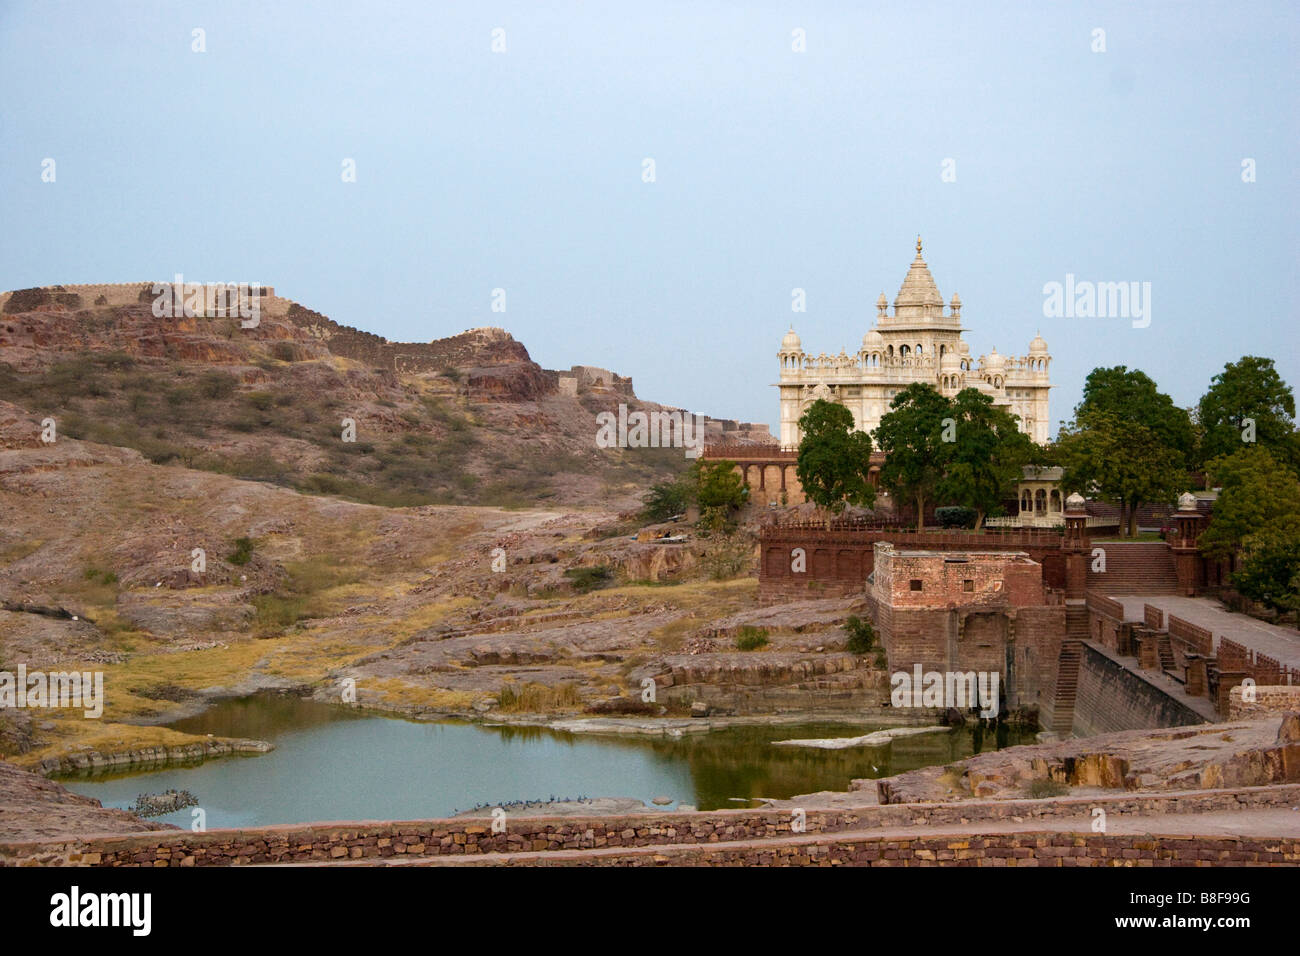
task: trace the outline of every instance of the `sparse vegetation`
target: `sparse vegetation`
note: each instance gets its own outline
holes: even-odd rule
[[[1027,789],[1030,797],[1037,799],[1067,795],[1070,789],[1067,784],[1048,778],[1034,779]]]
[[[871,622],[854,615],[848,618],[845,624],[845,629],[848,633],[847,649],[850,653],[865,655],[876,649],[877,637]]]
[[[576,685],[567,682],[553,686],[535,682],[530,682],[521,686],[511,683],[504,683],[498,697],[499,709],[506,712],[549,712],[559,709],[567,709],[579,707],[582,703],[582,698]]]
[[[232,564],[238,566],[242,566],[248,563],[252,556],[254,545],[253,541],[247,537],[239,537],[234,544],[234,550],[227,556],[227,560]]]
[[[564,576],[569,579],[574,590],[578,593],[586,593],[593,590],[610,586],[613,582],[613,572],[611,568],[603,565],[597,566],[572,568],[563,572]]]
[[[736,646],[741,651],[754,651],[769,644],[768,631],[764,628],[744,624],[739,630],[736,637]]]

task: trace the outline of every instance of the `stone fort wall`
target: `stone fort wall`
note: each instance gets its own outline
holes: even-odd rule
[[[153,287],[157,282],[144,282],[81,284],[69,284],[0,292],[0,312],[7,312],[10,301],[14,300],[16,307],[34,293],[42,292],[50,294],[55,302],[71,308],[91,308],[97,306],[125,306],[149,303],[154,299]],[[263,313],[283,315],[287,313],[290,300],[278,299],[272,286],[261,286]]]

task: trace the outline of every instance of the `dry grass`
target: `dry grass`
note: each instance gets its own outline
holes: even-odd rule
[[[521,686],[511,683],[504,684],[499,695],[500,711],[512,713],[530,712],[551,713],[562,710],[574,710],[582,707],[582,700],[578,687],[574,684],[566,682],[554,686],[533,682],[529,682]]]

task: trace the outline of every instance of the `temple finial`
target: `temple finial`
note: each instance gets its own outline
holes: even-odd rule
[[[922,242],[921,237],[919,234],[917,238],[916,248],[918,256],[921,254],[922,248]]]

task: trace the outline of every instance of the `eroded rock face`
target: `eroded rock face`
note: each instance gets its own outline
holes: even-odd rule
[[[7,763],[0,762],[0,840],[11,841],[30,840],[76,833],[125,833],[178,828],[168,824],[146,821],[124,811],[104,809],[99,801],[73,794],[55,782]]]
[[[1282,735],[1294,732],[1287,719],[1279,729],[1273,718],[1166,730],[1134,731],[1020,747],[976,755],[959,763],[955,773],[942,768],[925,768],[877,781],[854,781],[855,788],[877,786],[881,803],[928,802],[968,798],[1016,799],[1028,796],[1028,788],[1036,781],[1053,781],[1072,787],[1140,791],[1226,788],[1300,782],[1300,744],[1278,742]]]
[[[1276,740],[1278,744],[1300,743],[1300,712],[1290,712],[1284,715],[1279,726]]]

